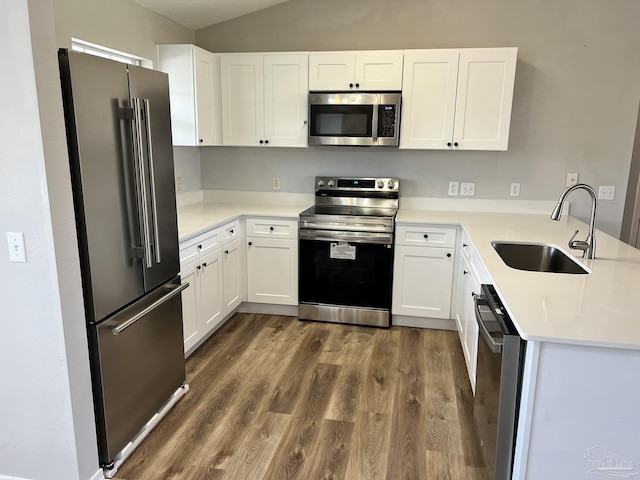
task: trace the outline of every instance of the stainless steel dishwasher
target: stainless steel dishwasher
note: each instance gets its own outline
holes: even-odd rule
[[[515,445],[522,384],[522,373],[526,343],[519,335],[492,285],[482,284],[481,293],[475,297],[476,318],[479,328],[476,387],[473,416],[480,442],[488,478],[498,480],[508,480],[512,478],[513,456]]]

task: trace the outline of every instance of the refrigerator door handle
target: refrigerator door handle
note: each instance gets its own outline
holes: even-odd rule
[[[111,327],[112,335],[118,335],[150,312],[162,304],[179,294],[184,290],[190,286],[188,282],[178,286],[162,297],[132,317],[115,326]]]
[[[146,97],[143,101],[144,105],[144,116],[147,140],[147,157],[150,181],[151,203],[153,226],[153,234],[155,250],[155,259],[156,263],[161,263],[161,256],[158,223],[157,203],[155,187],[156,184],[155,179],[154,169],[153,146],[151,128],[150,101]]]
[[[144,256],[146,267],[149,268],[153,265],[153,258],[151,252],[151,244],[149,224],[149,214],[147,208],[147,182],[146,182],[143,162],[142,109],[140,99],[136,98],[131,98],[131,104],[134,112],[133,119],[133,140],[134,160],[135,166],[134,171],[136,191],[138,203],[138,214],[142,225],[140,234],[141,234],[144,252]]]

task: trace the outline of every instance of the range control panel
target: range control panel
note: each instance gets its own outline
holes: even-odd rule
[[[353,191],[364,192],[369,191],[373,192],[377,191],[382,192],[399,192],[399,178],[360,178],[348,177],[344,178],[334,177],[316,177],[315,184],[315,192],[326,191]]]

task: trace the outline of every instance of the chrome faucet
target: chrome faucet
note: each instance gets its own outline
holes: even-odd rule
[[[592,203],[588,237],[584,241],[574,240],[579,231],[577,229],[569,241],[568,245],[570,249],[579,250],[583,251],[582,258],[595,259],[596,240],[594,231],[595,229],[597,202],[597,195],[594,189],[590,186],[586,184],[576,184],[566,189],[561,195],[550,217],[552,220],[559,221],[561,216],[563,206],[567,196],[572,192],[579,189],[586,190],[591,195]]]

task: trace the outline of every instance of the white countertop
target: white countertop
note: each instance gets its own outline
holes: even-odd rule
[[[583,275],[531,272],[507,267],[491,245],[491,241],[500,240],[547,243],[556,245],[567,253],[582,253],[570,251],[566,244],[577,228],[581,231],[576,238],[585,239],[588,229],[587,225],[567,215],[558,222],[550,220],[549,215],[460,212],[445,212],[400,209],[396,223],[460,224],[465,230],[488,271],[495,287],[522,337],[529,340],[620,348],[640,349],[640,309],[636,301],[636,295],[640,296],[640,251],[600,231],[596,232],[596,258],[592,260],[578,260],[593,272]]]
[[[421,223],[459,225],[464,228],[492,279],[494,285],[522,337],[528,340],[631,349],[640,349],[640,309],[636,303],[636,295],[640,296],[640,251],[633,248],[602,232],[597,232],[596,260],[580,260],[593,273],[585,275],[559,274],[522,271],[507,267],[491,246],[491,241],[498,240],[550,243],[570,254],[567,243],[576,229],[580,229],[579,239],[586,237],[587,225],[571,217],[565,216],[558,222],[551,221],[548,214],[490,213],[455,211],[413,210],[400,208],[397,218],[397,224],[417,224]],[[178,208],[178,222],[179,238],[183,241],[241,216],[261,216],[297,219],[300,212],[312,205],[305,203],[277,204],[205,202]]]

